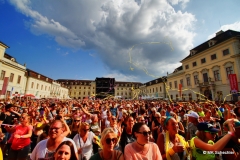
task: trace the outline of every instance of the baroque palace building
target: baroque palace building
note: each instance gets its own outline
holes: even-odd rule
[[[115,78],[96,78],[95,80],[77,80],[63,79],[59,79],[56,81],[63,85],[67,86],[69,90],[69,94],[70,98],[77,99],[83,99],[87,97],[99,97],[97,96],[107,97],[111,96],[116,98],[131,99],[133,98],[133,91],[139,89],[140,85],[142,85],[142,83],[138,82],[125,82],[117,81],[110,83],[109,82],[110,79],[112,80]],[[103,82],[100,82],[100,87],[96,86],[99,81],[99,79]]]
[[[7,48],[9,48],[7,45],[2,42],[0,42],[0,74],[1,72],[0,79],[0,98],[5,98],[13,96],[20,96],[29,95],[33,96],[37,98],[55,98],[64,99],[68,98],[68,88],[65,87],[59,83],[58,83],[54,80],[48,77],[34,71],[26,68],[26,65],[22,65],[17,62],[15,58],[6,53],[5,52]],[[6,92],[2,95],[1,95],[4,82],[5,81],[3,80],[7,78],[6,82],[8,82],[6,86]]]
[[[0,79],[0,89],[2,88],[4,77],[9,77],[9,81],[7,89],[7,95],[10,95],[11,93],[32,94],[41,98],[66,98],[70,97],[76,99],[82,99],[88,97],[94,97],[103,96],[107,97],[110,95],[116,98],[131,99],[168,99],[176,101],[179,100],[205,100],[206,98],[210,100],[227,101],[233,100],[234,96],[238,98],[238,94],[231,94],[232,90],[230,82],[229,75],[235,75],[236,79],[237,92],[239,92],[240,76],[240,32],[230,30],[224,31],[226,32],[220,31],[214,37],[209,40],[190,50],[190,54],[181,61],[182,65],[175,69],[173,73],[166,75],[168,76],[158,78],[145,83],[135,82],[125,82],[117,81],[113,78],[97,78],[94,80],[80,80],[62,79],[54,80],[36,72],[26,68],[26,65],[22,65],[17,63],[16,59],[4,52],[9,47],[0,41],[0,70],[1,74]]]
[[[182,65],[174,70],[175,71],[167,76],[167,82],[169,97],[173,100],[199,100],[206,99],[221,101],[225,100],[229,101],[233,99],[233,95],[231,94],[231,90],[229,78],[229,74],[235,74],[237,78],[237,88],[239,88],[240,81],[240,33],[232,30],[228,30],[224,32],[222,31],[217,32],[215,36],[211,39],[190,50],[190,54],[181,61]]]

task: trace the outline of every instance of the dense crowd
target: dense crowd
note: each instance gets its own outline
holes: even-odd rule
[[[1,130],[0,135],[1,145],[0,160],[4,158],[11,160],[25,160],[30,158],[32,160],[56,160],[60,159],[71,160],[160,160],[214,160],[218,159],[223,160],[240,160],[240,101],[235,103],[227,102],[201,101],[181,102],[173,102],[161,100],[128,100],[117,99],[94,100],[90,99],[76,100],[41,99],[36,100],[25,98],[8,99],[0,100],[1,113],[0,118]]]

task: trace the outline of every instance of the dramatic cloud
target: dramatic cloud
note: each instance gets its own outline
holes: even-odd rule
[[[228,24],[221,26],[221,28],[214,33],[208,36],[207,40],[208,38],[208,40],[216,36],[216,33],[220,31],[220,30],[225,31],[230,29],[231,30],[240,31],[240,22],[239,21],[232,24]]]
[[[29,25],[31,31],[37,35],[46,34],[52,36],[60,45],[76,49],[95,50],[106,65],[110,72],[116,70],[116,74],[109,75],[122,77],[124,79],[132,78],[137,80],[150,79],[156,76],[165,76],[167,72],[171,72],[180,65],[179,61],[188,55],[189,51],[193,46],[192,42],[195,35],[194,30],[194,25],[196,21],[195,16],[190,13],[179,10],[177,11],[173,8],[178,5],[183,9],[189,0],[119,0],[115,1],[105,0],[98,1],[92,0],[65,1],[61,0],[57,1],[53,0],[11,0],[11,3],[22,13],[30,18]],[[147,42],[157,42],[155,43],[145,43]]]

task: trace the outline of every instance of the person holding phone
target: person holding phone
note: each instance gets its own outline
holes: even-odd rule
[[[0,123],[1,126],[2,132],[4,135],[4,137],[2,141],[1,142],[1,148],[4,156],[6,153],[7,148],[6,144],[10,137],[10,133],[8,132],[7,131],[4,127],[4,125],[1,125],[2,124],[8,125],[12,125],[16,122],[14,122],[14,118],[17,119],[20,117],[20,114],[14,111],[14,105],[12,104],[7,104],[5,107],[5,112],[2,112],[0,116]]]

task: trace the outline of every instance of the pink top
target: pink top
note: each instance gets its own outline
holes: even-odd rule
[[[137,160],[141,159],[146,160],[162,160],[162,157],[160,151],[158,147],[155,143],[150,142],[148,143],[149,145],[149,149],[147,153],[145,154],[139,153],[141,152],[136,152],[132,146],[132,143],[131,143],[127,145],[126,146],[124,150],[124,156],[126,160]]]
[[[18,150],[30,144],[31,142],[30,138],[13,138],[12,144],[11,147],[13,150]],[[19,125],[17,126],[16,127],[16,131],[12,134],[24,135],[28,134],[28,131],[33,129],[34,128],[30,125],[26,127],[21,126],[23,125]]]

